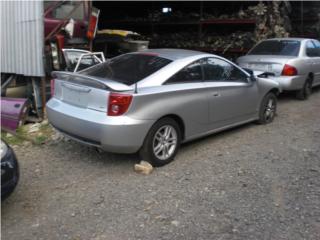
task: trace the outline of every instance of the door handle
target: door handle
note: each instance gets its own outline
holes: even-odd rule
[[[220,93],[216,92],[215,92],[211,94],[213,95],[211,96],[216,97],[220,97]]]

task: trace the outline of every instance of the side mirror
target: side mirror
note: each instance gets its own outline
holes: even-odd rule
[[[254,74],[253,70],[246,68],[242,68],[242,69],[252,76],[254,75]]]
[[[253,70],[245,68],[241,68],[248,73],[249,75],[250,73],[250,77],[248,77],[248,81],[249,80],[252,82],[256,81],[256,78],[255,78]]]

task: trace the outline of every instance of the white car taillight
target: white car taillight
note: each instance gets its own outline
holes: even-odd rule
[[[298,74],[298,72],[296,68],[290,65],[286,64],[285,64],[283,69],[281,75],[286,76],[294,76]]]

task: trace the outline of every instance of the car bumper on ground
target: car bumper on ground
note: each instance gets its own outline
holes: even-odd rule
[[[47,104],[47,112],[48,118],[53,127],[65,135],[79,142],[100,148],[105,151],[119,153],[133,153],[138,151],[142,145],[145,137],[154,122],[151,120],[141,120],[133,119],[126,116],[109,117],[105,112],[101,112],[94,110],[81,108],[63,103],[62,101],[52,98]]]
[[[12,193],[16,186],[19,180],[19,167],[17,159],[12,149],[8,146],[8,149],[6,154],[1,160],[1,199],[3,200],[9,196]]]

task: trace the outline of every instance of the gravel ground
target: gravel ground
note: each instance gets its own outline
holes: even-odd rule
[[[118,155],[98,152],[74,142],[63,142],[53,145],[14,147],[20,163],[21,171],[21,179],[16,191],[2,205],[1,210],[2,222],[1,227],[3,239],[45,239],[73,240],[84,239],[118,239],[248,239],[291,239],[320,239],[320,90],[317,88],[309,101],[298,101],[289,96],[282,96],[279,101],[278,116],[272,124],[266,125],[249,124],[184,145],[173,163],[156,170],[147,176],[137,174],[133,170],[133,164],[139,160],[137,155]]]

